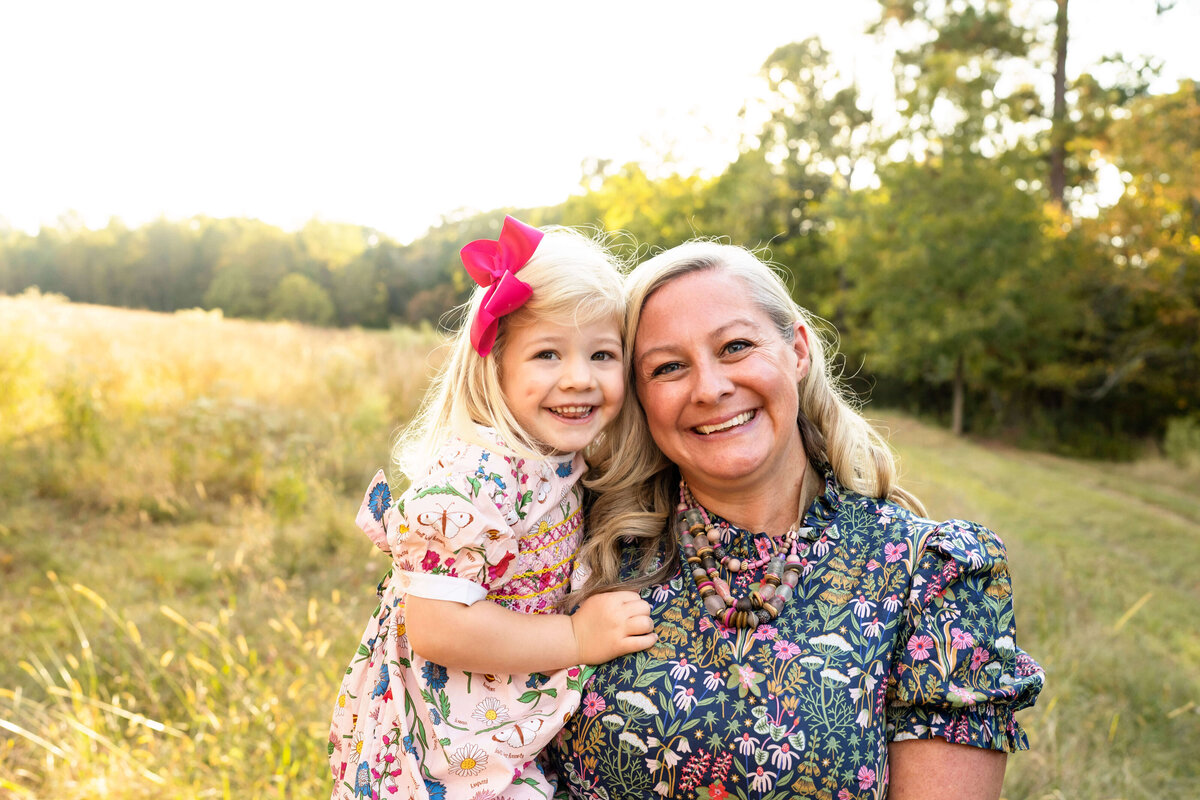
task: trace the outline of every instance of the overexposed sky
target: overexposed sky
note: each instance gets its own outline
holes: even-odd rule
[[[774,47],[816,34],[869,91],[890,85],[889,62],[860,31],[877,10],[874,0],[721,0],[607,0],[603,3],[344,0],[340,2],[241,0],[0,0],[0,222],[32,232],[71,208],[96,227],[115,215],[134,227],[158,216],[248,216],[293,229],[312,217],[372,226],[406,242],[454,210],[554,204],[578,189],[583,159],[656,160],[669,151],[683,168],[718,172],[736,153],[739,107],[757,89],[755,74]],[[1200,77],[1200,0],[1184,0],[1164,19],[1155,19],[1152,0],[1072,0],[1071,73],[1109,52],[1151,53],[1167,59],[1167,77]]]

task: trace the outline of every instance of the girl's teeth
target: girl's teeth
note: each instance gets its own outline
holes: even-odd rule
[[[564,407],[553,408],[552,411],[561,416],[576,418],[580,418],[588,415],[592,410],[593,406],[568,406]]]
[[[697,426],[696,429],[701,434],[706,435],[731,428],[748,422],[754,415],[754,411],[749,411],[738,415],[723,423],[713,425]]]

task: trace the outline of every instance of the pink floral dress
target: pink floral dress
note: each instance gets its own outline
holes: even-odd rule
[[[372,481],[356,518],[360,528],[393,559],[393,570],[380,585],[380,601],[344,678],[334,709],[329,745],[334,798],[524,799],[552,797],[554,788],[533,760],[579,705],[584,675],[579,667],[550,674],[485,674],[450,670],[411,651],[405,632],[405,599],[408,594],[467,603],[487,600],[524,613],[555,613],[556,602],[566,593],[581,537],[581,490],[576,484],[586,465],[578,454],[533,461],[508,456],[455,438],[442,449],[435,464],[394,503],[382,471]],[[482,430],[488,441],[496,441],[492,431]]]

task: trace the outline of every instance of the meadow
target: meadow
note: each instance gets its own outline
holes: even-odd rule
[[[200,311],[161,314],[79,305],[33,294],[0,298],[0,765],[0,797],[235,798],[327,796],[326,738],[337,682],[375,600],[375,585],[387,564],[353,525],[353,515],[373,471],[386,463],[393,434],[415,409],[440,352],[435,332],[404,329],[373,333],[229,320]],[[1019,640],[1047,668],[1048,685],[1036,707],[1021,714],[1033,750],[1010,758],[1003,796],[1009,800],[1184,798],[1200,796],[1200,634],[1193,618],[1200,605],[1200,472],[1153,456],[1129,463],[1075,461],[956,437],[910,418],[870,408],[900,453],[907,484],[937,516],[974,518],[1002,532],[1009,549],[1016,591]]]

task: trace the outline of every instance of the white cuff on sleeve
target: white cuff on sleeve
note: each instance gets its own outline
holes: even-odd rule
[[[404,572],[397,573],[402,582],[400,588],[409,594],[430,599],[457,602],[469,606],[485,598],[487,593],[484,587],[467,579],[442,575],[436,575],[420,572]]]

